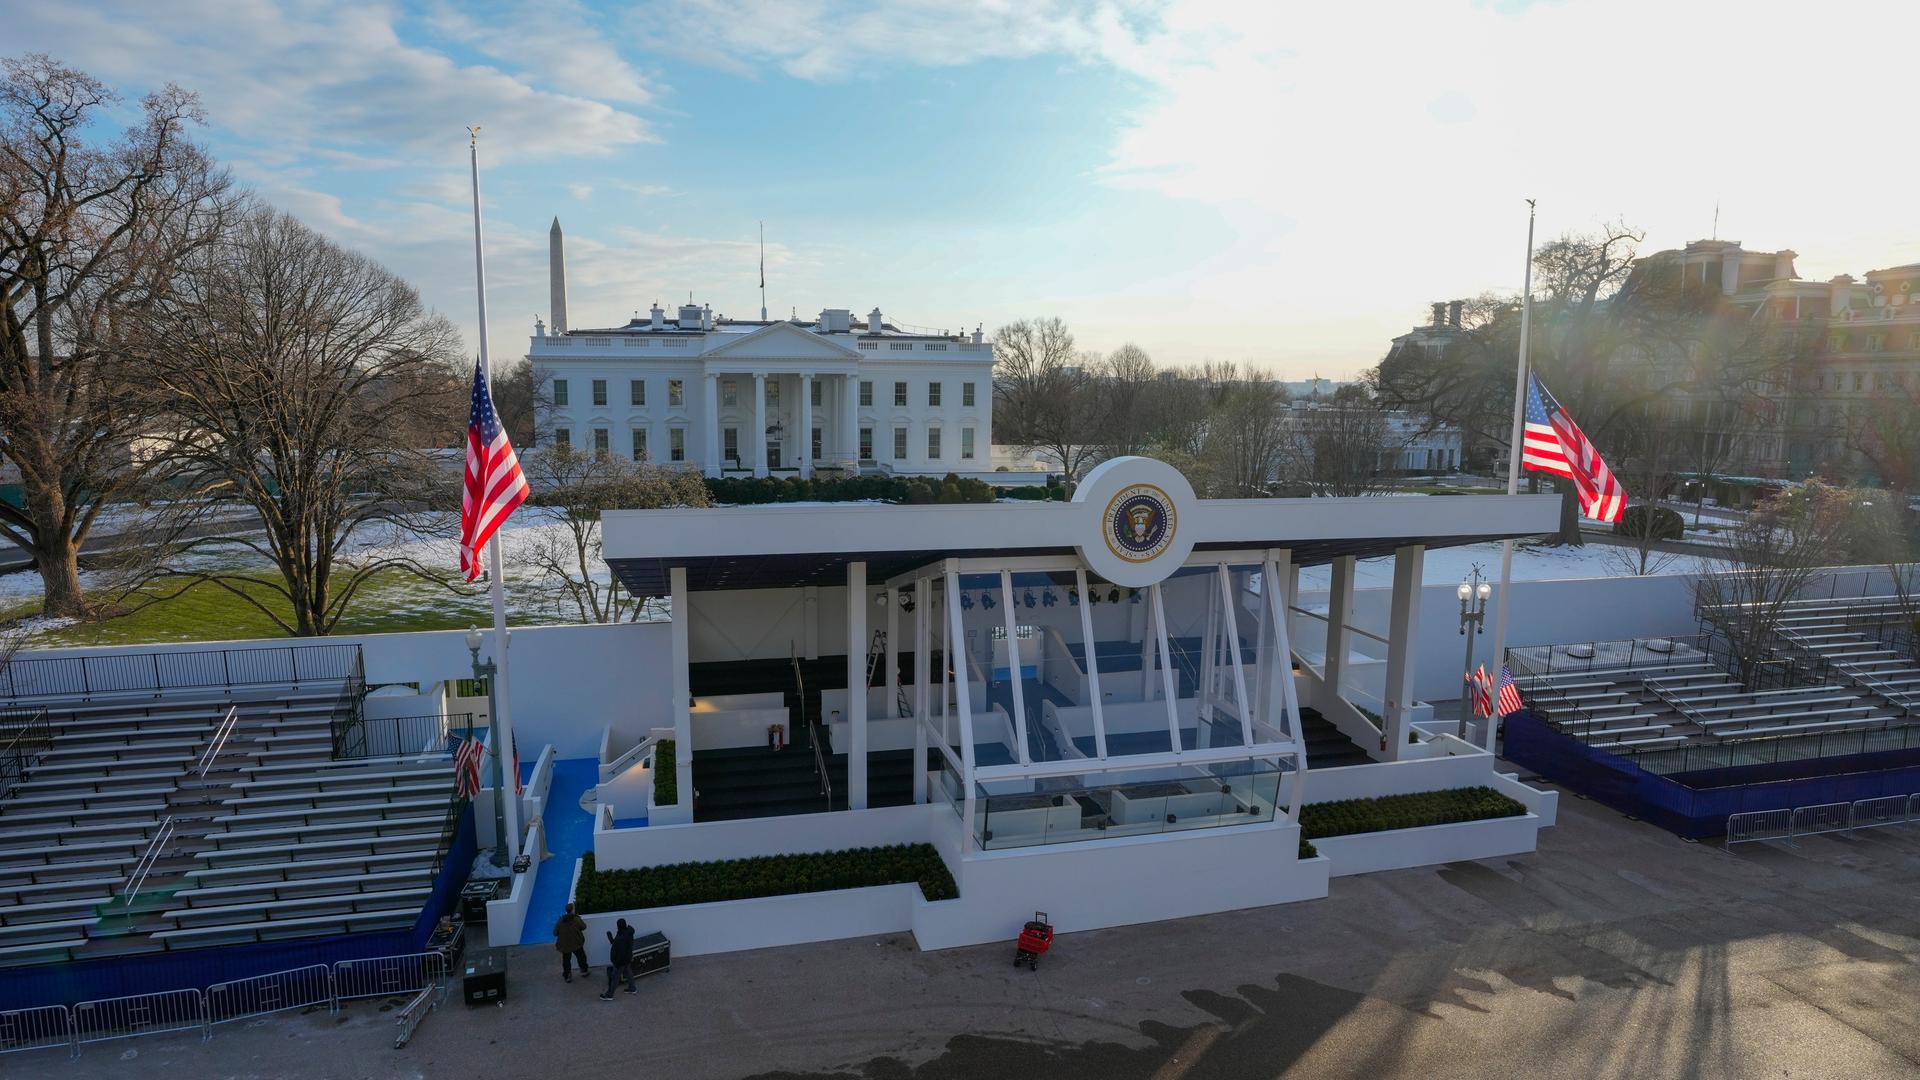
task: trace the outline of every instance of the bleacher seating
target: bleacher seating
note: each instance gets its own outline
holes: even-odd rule
[[[445,756],[334,760],[334,727],[352,701],[337,682],[128,696],[128,700],[45,701],[49,734],[0,805],[0,965],[16,965],[310,935],[411,927],[429,896],[447,839],[454,770]],[[230,736],[212,752],[230,708],[236,711]]]

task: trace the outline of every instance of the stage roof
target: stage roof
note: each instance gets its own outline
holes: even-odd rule
[[[690,592],[845,585],[847,564],[865,560],[871,583],[947,558],[982,559],[1075,554],[1089,534],[1092,509],[1082,502],[1008,502],[962,505],[796,504],[688,509],[608,511],[603,516],[603,556],[615,575],[637,596],[667,595],[670,568],[685,567]],[[1195,552],[1271,548],[1290,548],[1295,565],[1321,565],[1341,556],[1376,557],[1413,543],[1438,548],[1554,532],[1559,526],[1559,496],[1470,495],[1301,499],[1201,500],[1185,505],[1179,527],[1191,531]]]

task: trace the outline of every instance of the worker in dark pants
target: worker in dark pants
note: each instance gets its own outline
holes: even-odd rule
[[[569,984],[572,980],[571,968],[576,960],[583,976],[590,976],[590,969],[584,947],[586,924],[576,912],[576,905],[569,902],[564,913],[556,923],[553,929],[556,950],[561,954],[563,963],[563,977]]]
[[[611,948],[607,970],[607,990],[599,996],[601,1000],[612,1001],[615,984],[624,978],[627,993],[637,993],[632,967],[633,946],[635,933],[623,917],[617,921],[616,931],[606,933]]]

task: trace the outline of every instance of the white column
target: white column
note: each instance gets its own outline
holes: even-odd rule
[[[720,436],[718,414],[718,373],[709,372],[705,375],[703,410],[704,417],[703,456],[706,476],[720,477],[722,465],[720,458]]]
[[[1273,620],[1279,677],[1286,680],[1277,686],[1279,698],[1284,704],[1286,730],[1296,747],[1295,755],[1296,769],[1290,795],[1288,816],[1297,823],[1309,765],[1299,715],[1296,681],[1291,674],[1291,653],[1288,620],[1290,616],[1286,597],[1275,590],[1267,590],[1269,617]],[[1283,577],[1297,582],[1297,567],[1289,568],[1290,550],[1269,551],[1266,565],[1269,576],[1277,579]]]
[[[804,479],[811,478],[813,465],[812,434],[813,417],[811,401],[813,378],[812,373],[801,373],[799,380],[799,431],[800,445],[799,462],[800,476]]]
[[[1013,716],[1017,741],[1016,758],[1020,764],[1031,764],[1027,719],[1024,700],[1014,599],[1011,589],[1011,572],[1003,569],[1000,574],[1000,586],[1010,683],[1013,691]],[[991,642],[987,664],[991,665]]]
[[[898,718],[900,714],[898,704],[900,693],[899,664],[900,628],[900,610],[895,590],[889,586],[886,590],[886,627],[885,656],[886,676],[883,682],[886,691],[882,714],[886,718]]]
[[[930,654],[930,625],[931,595],[925,578],[916,578],[913,584],[914,615],[913,706],[915,738],[913,771],[913,797],[916,805],[927,802],[927,737],[930,718],[928,713]]]
[[[1149,597],[1155,629],[1154,643],[1157,647],[1161,671],[1161,679],[1170,735],[1170,751],[1179,754],[1184,748],[1180,735],[1178,708],[1178,690],[1168,642],[1167,628],[1160,583],[1149,586]]]
[[[753,475],[757,477],[765,477],[769,475],[767,456],[766,429],[767,425],[766,411],[765,374],[757,372],[754,375],[754,425],[752,445],[754,449]]]
[[[1327,625],[1325,660],[1323,674],[1328,691],[1336,698],[1341,696],[1340,684],[1347,658],[1349,637],[1347,627],[1351,619],[1354,567],[1354,557],[1342,556],[1332,562]]]
[[[1078,605],[1088,681],[1088,691],[1092,706],[1092,714],[1097,758],[1104,759],[1108,756],[1106,731],[1104,723],[1103,699],[1098,668],[1098,659],[1085,569],[1076,566],[1075,583],[1081,601]]]
[[[866,581],[866,562],[854,561],[848,564],[847,588],[848,626],[848,719],[850,735],[847,770],[847,805],[849,809],[866,809],[868,804],[867,765],[868,738],[867,723],[867,614],[869,605]]]
[[[1227,566],[1223,563],[1218,570],[1219,591],[1223,615],[1223,631],[1231,657],[1230,663],[1237,710],[1241,721],[1242,745],[1251,745],[1254,741],[1251,723],[1251,711],[1245,677],[1237,620],[1232,593],[1231,574]]]
[[[1424,545],[1411,545],[1396,549],[1388,631],[1388,652],[1383,700],[1383,718],[1388,761],[1400,760],[1405,753],[1408,735],[1407,712],[1412,703],[1416,658],[1416,645],[1424,552]]]
[[[949,626],[949,637],[944,652],[945,666],[952,669],[955,686],[957,719],[963,771],[963,814],[965,833],[971,840],[975,835],[977,792],[975,777],[975,751],[972,724],[974,708],[969,689],[966,651],[957,560],[948,560],[946,567],[946,604]]]
[[[845,377],[842,398],[842,410],[844,418],[844,425],[842,435],[845,459],[857,463],[859,458],[858,427],[858,377],[857,373]],[[922,597],[920,603],[929,598],[929,594]]]
[[[689,642],[690,602],[685,567],[672,567],[669,571],[670,609],[670,664],[671,694],[670,711],[676,736],[676,775],[678,796],[683,804],[690,806],[694,795],[692,771],[693,747],[690,724]]]

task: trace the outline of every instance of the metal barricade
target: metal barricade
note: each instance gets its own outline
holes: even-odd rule
[[[338,962],[334,966],[333,978],[336,1009],[340,1002],[357,998],[412,994],[429,987],[436,987],[446,974],[445,958],[439,952],[423,952]]]
[[[435,987],[429,985],[416,994],[401,1011],[396,1020],[395,1049],[404,1048],[420,1025],[438,1004],[439,996]]]
[[[0,1012],[0,1053],[55,1047],[66,1047],[70,1054],[76,1053],[72,1015],[66,1007],[56,1005],[19,1010]]]
[[[1792,835],[1798,836],[1849,831],[1852,826],[1851,816],[1852,802],[1838,802],[1796,808],[1792,813]]]
[[[1793,834],[1794,811],[1785,809],[1736,813],[1728,816],[1725,845],[1730,846],[1737,843],[1784,839],[1790,839]]]
[[[186,989],[81,1002],[71,1009],[75,1045],[147,1035],[198,1029],[203,1039],[211,1037],[203,996],[199,990]]]
[[[1910,819],[1910,797],[1906,795],[1894,795],[1853,801],[1851,815],[1852,827],[1857,829],[1907,823]]]
[[[324,963],[211,985],[204,993],[209,1025],[292,1009],[325,1005],[330,1007],[333,1002],[333,986],[331,969]]]

